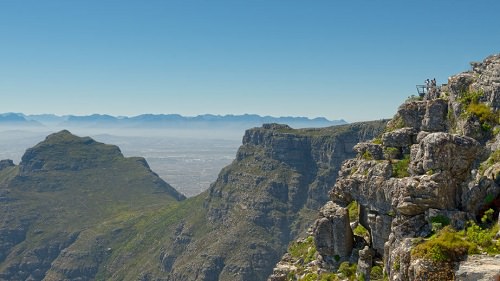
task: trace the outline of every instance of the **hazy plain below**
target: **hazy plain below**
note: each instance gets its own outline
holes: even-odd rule
[[[179,191],[189,197],[196,195],[207,189],[217,177],[220,170],[232,162],[240,145],[245,130],[170,130],[166,129],[158,130],[115,130],[83,128],[69,128],[68,130],[79,136],[89,136],[100,142],[117,145],[125,156],[140,156],[145,158],[153,171]],[[61,128],[30,130],[17,130],[11,128],[0,130],[0,159],[12,159],[17,165],[27,148],[33,147],[51,133],[61,130]]]

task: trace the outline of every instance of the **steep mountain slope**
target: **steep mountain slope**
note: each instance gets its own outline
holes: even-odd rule
[[[374,140],[356,145],[357,157],[344,162],[337,181],[330,192],[330,201],[323,206],[308,239],[298,241],[276,267],[269,281],[300,280],[337,280],[336,278],[358,278],[364,280],[382,280],[382,270],[388,280],[498,280],[500,276],[500,259],[492,257],[500,252],[498,214],[500,210],[500,121],[499,117],[500,101],[500,54],[486,58],[482,63],[472,63],[473,70],[450,77],[447,85],[440,87],[430,87],[422,98],[413,97],[399,107],[398,112],[388,124],[384,134]],[[296,248],[309,250],[297,252]]]
[[[99,143],[89,138],[79,138],[65,130],[47,137],[43,142],[26,151],[19,166],[5,165],[0,171],[0,249],[0,280],[42,280],[47,272],[64,253],[65,249],[83,239],[97,240],[99,237],[88,231],[98,225],[103,225],[110,221],[125,222],[131,217],[140,215],[144,212],[150,212],[166,205],[174,204],[185,198],[150,170],[143,158],[124,158],[118,147]],[[90,280],[96,272],[98,263],[80,265],[80,270],[86,271],[86,275]],[[100,259],[101,253],[89,249],[89,259]]]
[[[366,139],[379,133],[385,122],[372,122],[372,123],[349,125],[325,129],[293,130],[286,126],[278,125],[269,125],[247,131],[234,163],[223,170],[218,179],[205,194],[204,209],[206,223],[212,227],[204,236],[186,245],[181,254],[171,265],[171,280],[194,280],[193,276],[198,280],[264,280],[271,269],[270,265],[277,260],[290,241],[306,228],[303,220],[308,221],[318,206],[323,203],[326,188],[334,182],[342,160],[352,154],[352,146],[356,140]],[[200,255],[199,249],[206,256]]]
[[[247,131],[233,164],[222,170],[217,180],[206,192],[178,203],[182,196],[151,172],[142,158],[123,158],[117,147],[97,143],[89,138],[78,138],[65,131],[50,136],[44,141],[26,152],[19,166],[3,160],[0,175],[0,198],[2,202],[0,248],[0,280],[264,280],[291,240],[306,229],[306,222],[313,218],[317,207],[324,203],[326,190],[334,182],[343,159],[353,156],[352,146],[359,141],[370,139],[379,134],[385,125],[385,120],[327,128],[294,130],[285,125],[267,125]]]
[[[135,280],[138,272],[142,272],[143,280],[264,280],[291,240],[306,227],[303,221],[308,221],[314,216],[316,207],[323,203],[326,190],[335,180],[340,164],[344,158],[353,155],[352,146],[359,140],[368,139],[380,133],[385,121],[317,129],[294,130],[284,125],[267,125],[247,131],[234,162],[222,170],[217,180],[207,191],[196,197],[188,199],[176,209],[164,210],[139,223],[145,229],[147,238],[127,241],[127,250],[112,255],[106,262],[107,271],[102,275],[105,280]]]

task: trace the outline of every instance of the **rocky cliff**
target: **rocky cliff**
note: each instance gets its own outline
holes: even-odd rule
[[[293,129],[285,125],[270,124],[247,131],[233,163],[221,171],[218,178],[207,191],[195,197],[184,200],[183,196],[153,173],[143,158],[124,158],[117,146],[101,144],[89,138],[77,137],[66,131],[51,135],[34,147],[27,150],[18,167],[10,161],[1,161],[0,178],[0,280],[238,280],[265,280],[289,243],[305,230],[309,221],[314,218],[315,210],[326,202],[327,190],[335,181],[343,159],[356,156],[352,148],[357,142],[371,139],[382,132],[386,120],[316,129]]]
[[[248,130],[243,138],[243,143],[239,150],[233,163],[222,170],[217,179],[207,191],[196,197],[188,199],[177,209],[157,217],[158,221],[171,220],[171,216],[186,213],[176,222],[158,229],[155,235],[163,235],[154,255],[161,263],[152,263],[142,267],[138,271],[147,272],[150,280],[265,280],[272,270],[272,266],[286,249],[288,243],[304,230],[306,222],[314,217],[313,210],[325,202],[326,189],[333,184],[343,159],[354,154],[352,147],[358,140],[369,139],[382,131],[385,121],[360,124],[345,125],[321,129],[306,129],[296,130],[284,125],[271,124]],[[134,276],[129,268],[122,266],[123,257],[118,257],[108,263],[108,267],[113,269],[106,279],[118,280],[118,276]],[[128,245],[138,250],[127,251],[127,255],[142,256],[141,240]]]
[[[472,63],[472,70],[450,77],[447,85],[431,88],[424,97],[413,97],[400,106],[395,116],[388,124],[383,134],[369,142],[363,142],[356,145],[357,156],[344,162],[336,182],[330,192],[330,200],[322,207],[310,233],[310,239],[297,241],[276,267],[269,280],[337,280],[334,278],[359,278],[363,280],[471,280],[491,280],[500,276],[500,252],[497,222],[500,204],[499,134],[500,78],[500,54],[486,58],[483,62]],[[294,249],[301,247],[309,250],[297,253]]]

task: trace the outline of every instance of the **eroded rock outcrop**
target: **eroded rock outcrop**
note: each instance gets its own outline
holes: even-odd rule
[[[318,253],[325,256],[337,256],[338,259],[347,260],[351,254],[354,242],[352,230],[349,223],[349,214],[347,209],[337,205],[330,201],[320,210],[320,219],[317,220],[314,229],[314,240]]]
[[[477,274],[470,269],[471,263],[481,268],[481,256],[459,263],[467,255],[467,249],[461,248],[448,256],[442,252],[425,255],[414,253],[413,249],[430,235],[447,225],[459,230],[466,228],[469,220],[485,224],[496,221],[500,208],[500,149],[500,139],[496,133],[500,128],[499,112],[500,104],[500,54],[486,58],[482,63],[472,63],[473,70],[450,77],[448,84],[431,91],[420,100],[411,99],[400,106],[395,116],[389,123],[384,134],[370,142],[359,143],[355,147],[358,157],[344,161],[337,180],[330,193],[330,201],[321,210],[314,228],[314,234],[317,250],[318,272],[324,270],[340,274],[339,264],[335,262],[340,257],[336,241],[341,241],[346,245],[361,238],[359,232],[351,237],[347,235],[354,226],[360,225],[369,232],[366,238],[367,248],[354,247],[340,248],[345,251],[351,249],[351,253],[342,252],[343,259],[352,261],[352,257],[359,256],[357,274],[369,279],[370,272],[368,268],[381,263],[390,280],[482,280],[499,276],[500,266],[493,258],[484,259],[484,268]],[[351,226],[347,226],[337,215],[354,203],[359,204],[359,212]],[[433,251],[441,251],[438,246],[434,246]],[[334,226],[333,221],[342,221]]]

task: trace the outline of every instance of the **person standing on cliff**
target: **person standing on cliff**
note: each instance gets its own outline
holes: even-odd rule
[[[431,86],[431,82],[428,77],[426,80],[425,78],[425,89],[424,93],[428,93]]]

